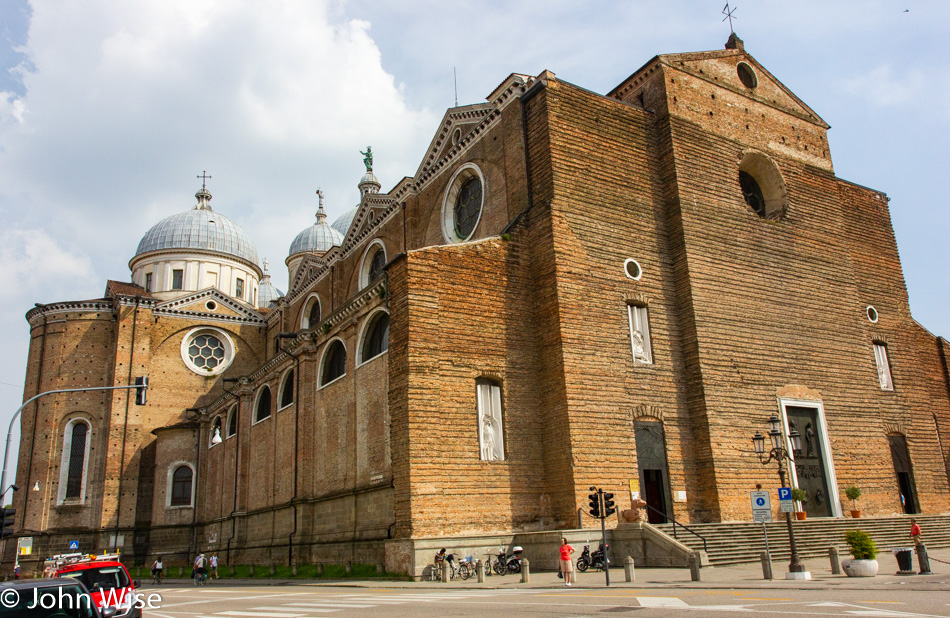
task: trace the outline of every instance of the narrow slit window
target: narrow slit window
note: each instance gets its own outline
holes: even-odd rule
[[[501,405],[501,390],[500,385],[490,380],[481,379],[476,381],[480,455],[480,459],[484,461],[501,461],[505,459],[503,420]]]
[[[71,441],[68,459],[68,471],[65,496],[66,499],[81,499],[83,480],[85,473],[86,446],[88,430],[88,425],[82,422],[77,422],[71,428]]]
[[[243,300],[244,296],[244,280],[237,277],[235,287],[235,296],[238,298]]]
[[[887,346],[879,343],[874,343],[874,355],[881,389],[890,391],[894,390],[887,352]]]
[[[652,364],[653,360],[647,307],[643,306],[628,305],[628,317],[630,333],[632,353],[634,362],[641,364]]]

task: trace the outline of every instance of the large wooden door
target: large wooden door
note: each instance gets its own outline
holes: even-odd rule
[[[666,523],[668,518],[672,519],[672,514],[669,487],[669,478],[665,445],[665,437],[662,423],[647,421],[634,421],[634,427],[640,485],[642,489],[642,498],[651,508],[647,510],[649,523]]]
[[[825,457],[825,446],[822,441],[822,432],[819,425],[818,410],[814,408],[794,407],[786,407],[786,414],[790,431],[797,430],[801,435],[802,446],[801,451],[795,454],[795,467],[797,478],[797,486],[807,492],[808,500],[802,505],[809,517],[829,517],[833,515],[832,502],[836,497],[829,495],[827,472]]]

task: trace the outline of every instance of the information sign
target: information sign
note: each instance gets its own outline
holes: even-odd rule
[[[757,523],[768,523],[772,521],[772,515],[771,511],[753,511],[753,521]]]

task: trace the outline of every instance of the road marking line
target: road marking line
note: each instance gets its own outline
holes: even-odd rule
[[[285,609],[290,609],[298,607],[302,608],[317,607],[340,608],[372,608],[378,606],[374,604],[360,604],[333,602],[322,603],[318,602],[295,602],[283,605]]]
[[[677,597],[635,597],[641,607],[689,607],[688,603]]]
[[[286,613],[282,611],[288,609],[285,607],[255,607],[251,609],[266,611],[268,616],[272,618],[300,618],[307,615],[306,613],[295,612],[291,614]],[[217,612],[215,616],[261,616],[260,612],[243,612],[235,610],[224,612]],[[335,610],[327,610],[330,611],[337,611]]]

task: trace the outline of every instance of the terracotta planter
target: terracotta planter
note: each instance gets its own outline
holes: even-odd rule
[[[876,560],[862,560],[846,559],[841,562],[844,572],[850,577],[873,577],[878,573],[879,565]]]
[[[795,514],[797,519],[800,520],[806,520],[807,514],[806,512],[802,511],[797,511]]]
[[[852,510],[850,511],[852,519],[853,518],[860,518],[861,516],[861,511],[859,510]]]

